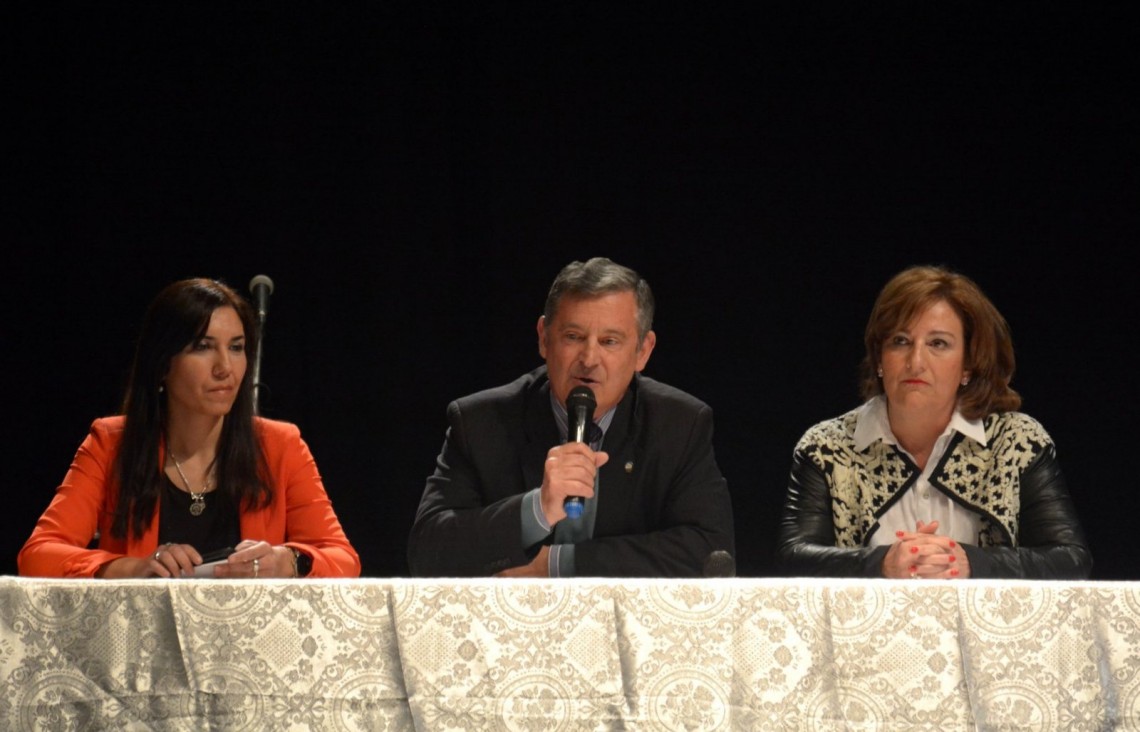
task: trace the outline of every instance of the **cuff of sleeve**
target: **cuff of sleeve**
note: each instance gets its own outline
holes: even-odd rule
[[[575,577],[575,546],[571,544],[558,544],[550,546],[548,570],[550,577],[555,578],[559,577],[564,578]]]
[[[530,547],[545,540],[551,533],[553,529],[547,522],[541,509],[540,498],[540,488],[536,488],[525,494],[521,503],[521,535],[523,548]]]
[[[872,549],[865,557],[863,564],[863,576],[869,578],[883,578],[883,569],[882,565],[885,557],[890,547],[889,545],[881,545]]]

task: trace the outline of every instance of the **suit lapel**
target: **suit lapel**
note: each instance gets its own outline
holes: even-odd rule
[[[520,451],[524,484],[529,490],[542,484],[547,451],[559,443],[560,439],[554,417],[551,410],[549,382],[544,378],[541,383],[531,386],[528,390],[525,398],[523,440]]]
[[[632,494],[632,481],[637,468],[634,448],[638,426],[636,416],[637,375],[618,406],[604,439],[602,449],[609,454],[609,461],[600,469],[597,518],[595,524],[595,536],[598,532],[598,528],[606,525],[608,517],[626,516],[631,508],[627,505]]]

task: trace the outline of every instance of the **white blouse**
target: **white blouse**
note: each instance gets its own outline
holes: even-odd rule
[[[926,523],[938,520],[937,534],[949,537],[961,543],[977,544],[981,523],[979,515],[963,507],[932,486],[929,479],[942,458],[955,431],[984,445],[987,441],[982,420],[967,420],[956,408],[949,423],[937,441],[920,477],[880,518],[878,527],[868,540],[868,546],[888,545],[896,542],[896,531],[915,532],[917,520]],[[916,460],[899,443],[890,428],[885,397],[881,395],[868,401],[860,409],[854,434],[855,449],[860,451],[878,439],[896,446],[917,464]]]

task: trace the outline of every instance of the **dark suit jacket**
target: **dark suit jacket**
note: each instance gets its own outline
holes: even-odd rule
[[[711,408],[691,395],[637,374],[619,405],[602,444],[610,459],[601,469],[594,537],[575,546],[577,576],[680,577],[701,576],[703,563],[712,550],[734,551],[732,508],[726,482],[716,464],[712,446],[713,421]],[[429,476],[410,535],[408,558],[413,576],[484,576],[529,562],[541,546],[522,547],[520,514],[523,494],[541,485],[546,454],[560,439],[550,402],[546,367],[541,367],[509,384],[462,398],[448,405],[449,429],[433,475]]]

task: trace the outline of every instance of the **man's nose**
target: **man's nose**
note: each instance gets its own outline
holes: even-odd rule
[[[583,342],[581,350],[579,354],[579,359],[584,367],[591,368],[597,364],[600,351],[599,345],[595,339],[591,338],[587,338]]]

